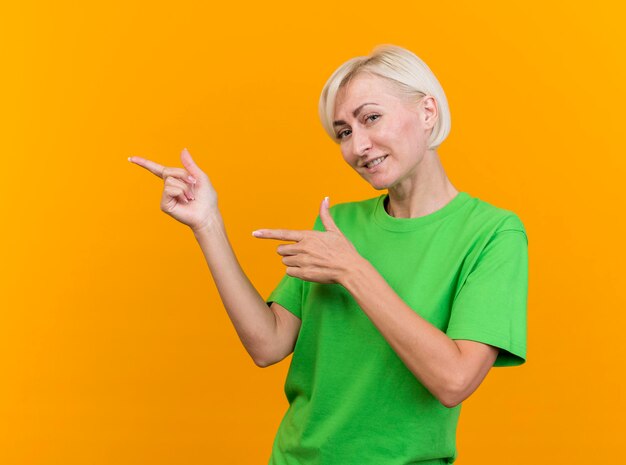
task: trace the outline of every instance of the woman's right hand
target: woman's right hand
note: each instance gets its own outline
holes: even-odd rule
[[[208,226],[219,214],[217,203],[217,194],[208,177],[193,160],[186,148],[181,153],[181,160],[185,168],[171,167],[166,167],[150,160],[135,156],[129,157],[129,161],[143,167],[164,180],[164,187],[161,202],[161,210],[196,231]]]

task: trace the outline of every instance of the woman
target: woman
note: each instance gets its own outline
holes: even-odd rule
[[[436,151],[450,131],[450,117],[444,92],[428,66],[411,52],[396,46],[379,46],[368,56],[348,60],[328,79],[320,98],[320,116],[326,132],[339,143],[344,160],[375,189],[389,192],[370,199],[330,206],[325,198],[312,231],[262,229],[254,232],[255,237],[293,241],[277,247],[287,269],[284,277],[266,300],[259,295],[239,266],[227,238],[211,183],[185,149],[180,157],[186,169],[165,167],[138,157],[129,159],[165,179],[161,209],[191,227],[204,253],[226,309],[246,349],[259,367],[274,364],[294,352],[284,389],[290,405],[278,429],[270,460],[270,465],[429,464],[453,463],[457,456],[455,437],[461,402],[474,392],[492,366],[514,366],[526,362],[526,312],[528,272],[527,235],[518,216],[456,189],[447,178]]]

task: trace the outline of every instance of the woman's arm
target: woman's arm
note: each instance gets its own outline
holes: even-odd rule
[[[498,351],[495,347],[478,342],[462,340],[455,341],[416,313],[403,301],[378,272],[367,260],[362,258],[353,265],[340,282],[349,292],[405,364],[422,384],[444,405],[451,408],[462,402],[478,387],[495,361]]]
[[[129,162],[135,163],[165,181],[161,201],[161,210],[192,229],[208,264],[225,308],[245,348],[258,366],[264,367],[281,360],[293,350],[300,326],[300,320],[294,315],[274,302],[270,308],[252,285],[239,265],[228,239],[217,203],[217,194],[207,174],[202,171],[186,148],[181,151],[181,158],[184,168],[164,166],[151,160],[135,156],[128,158]]]
[[[300,325],[300,320],[286,311],[277,314],[278,309],[269,307],[242,270],[229,241],[222,218],[218,211],[213,219],[201,228],[192,230],[202,250],[225,308],[244,346],[256,364],[263,368],[281,360],[293,351]]]

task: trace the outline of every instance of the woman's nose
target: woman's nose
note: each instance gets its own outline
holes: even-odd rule
[[[353,148],[357,156],[361,156],[365,154],[369,150],[372,148],[372,143],[370,138],[366,131],[362,130],[353,130],[352,134]]]

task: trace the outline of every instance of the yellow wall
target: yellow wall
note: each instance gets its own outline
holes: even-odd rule
[[[520,368],[496,368],[463,407],[458,432],[459,465],[616,463],[624,433],[624,298],[619,286],[624,284],[624,202],[625,14],[620,2],[525,1],[349,2],[229,2],[215,7],[206,2],[15,2],[0,14],[1,66],[2,233],[0,299],[0,464],[264,464],[268,459],[275,431],[287,405],[282,389],[290,358],[265,370],[254,366],[225,313],[200,250],[188,228],[159,211],[162,181],[126,160],[132,154],[180,167],[180,150],[186,146],[215,184],[232,244],[251,281],[266,297],[285,271],[272,241],[259,241],[250,235],[255,228],[310,228],[325,194],[335,203],[368,198],[378,194],[347,166],[317,120],[317,99],[325,79],[344,59],[368,53],[377,43],[393,43],[412,49],[432,67],[447,93],[452,114],[452,132],[438,152],[452,182],[457,188],[519,214],[529,234],[530,272],[528,363]]]

